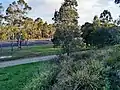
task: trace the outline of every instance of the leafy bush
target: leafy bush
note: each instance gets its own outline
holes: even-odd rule
[[[70,52],[75,52],[80,51],[84,49],[86,49],[86,44],[84,43],[82,38],[76,38],[74,39],[73,39],[70,45]]]
[[[90,36],[88,38],[87,36],[89,44],[94,45],[100,47],[102,47],[108,45],[112,45],[119,44],[120,40],[120,32],[117,30],[110,28],[106,29],[108,28],[101,28],[97,30],[92,32]]]
[[[82,59],[86,59],[92,57],[92,56],[94,52],[95,51],[84,51],[80,52],[76,52],[71,54],[71,58],[72,57],[77,60]]]
[[[56,77],[57,82],[53,85],[52,90],[120,90],[120,55],[119,46],[114,46],[112,47],[108,47],[101,49],[95,50],[91,50],[79,52],[74,53],[69,57],[62,57],[62,61],[60,65],[61,65],[61,70],[59,74],[57,75],[57,79]]]
[[[104,69],[103,63],[95,60],[81,61],[73,62],[75,61],[69,60],[71,61],[62,63],[63,67],[63,68],[57,77],[57,83],[54,85],[53,90],[94,90],[98,89],[103,88],[104,85],[105,87],[105,83],[103,79],[104,79],[101,74],[102,72],[103,74],[105,67]]]

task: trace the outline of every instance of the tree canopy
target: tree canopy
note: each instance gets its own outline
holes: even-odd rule
[[[1,26],[0,28],[0,32],[1,36],[4,36],[5,37],[4,40],[15,39],[16,39],[16,38],[18,34],[18,33],[22,33],[25,39],[33,39],[48,38],[52,37],[55,31],[54,26],[53,28],[53,24],[50,24],[44,21],[39,17],[35,19],[35,20],[30,17],[28,17],[28,14],[31,9],[32,11],[32,7],[25,2],[25,0],[17,0],[19,1],[14,1],[6,8],[3,7],[2,3],[0,3],[0,25],[3,24],[3,22],[1,21],[4,21],[4,25]],[[11,38],[11,35],[12,37],[14,33],[14,38]]]
[[[78,23],[78,20],[79,16],[76,8],[78,5],[76,0],[64,0],[64,1],[61,6],[59,10],[60,11],[55,11],[54,17],[53,19],[55,23],[54,24],[56,28],[56,30],[53,40],[54,45],[61,46],[66,54],[66,52],[69,53],[70,53],[70,46],[72,41],[76,38],[80,36],[80,31]]]
[[[119,4],[120,2],[120,0],[115,0],[114,2],[117,4]]]

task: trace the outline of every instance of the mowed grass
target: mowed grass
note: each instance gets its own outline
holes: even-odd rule
[[[39,46],[35,46],[23,47],[22,48],[21,50],[16,47],[15,46],[14,51],[11,51],[11,48],[3,48],[1,52],[0,50],[0,57],[3,56],[13,56],[11,58],[5,59],[0,59],[0,61],[15,60],[15,59],[26,58],[34,57],[39,56],[40,56],[55,55],[60,53],[60,48],[53,48],[53,45],[43,45]]]
[[[51,77],[49,76],[53,74],[52,72],[55,67],[57,67],[57,65],[52,61],[45,61],[43,62],[42,62],[30,64],[23,65],[11,67],[0,69],[0,90],[36,90],[33,88],[37,87],[38,89],[37,84],[39,87],[39,89],[41,90],[40,88],[44,88],[42,87],[45,86],[50,79],[47,78]]]

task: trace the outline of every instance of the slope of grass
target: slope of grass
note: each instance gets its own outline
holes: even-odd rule
[[[14,48],[14,52],[13,50],[12,53],[10,48],[3,48],[2,53],[0,50],[0,56],[13,56],[11,58],[5,59],[0,59],[0,61],[13,60],[22,58],[26,58],[39,56],[43,56],[50,55],[59,54],[60,53],[60,49],[58,48],[53,48],[53,45],[45,45],[43,46],[37,46],[23,47],[20,51],[18,48]]]
[[[43,62],[30,64],[23,65],[11,67],[0,69],[0,90],[38,90],[38,89],[33,89],[39,86],[39,88],[44,88],[48,86],[47,85],[49,86],[50,81],[51,83],[51,79],[48,77],[52,77],[54,73],[52,72],[54,72],[54,68],[58,67],[57,66],[54,62],[46,61],[47,62]],[[40,90],[42,89],[39,89]]]

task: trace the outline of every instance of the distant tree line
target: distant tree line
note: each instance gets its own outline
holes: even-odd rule
[[[23,40],[24,41],[26,41],[26,45],[28,46],[28,40],[33,39],[50,38],[52,38],[55,31],[55,29],[53,25],[54,24],[49,24],[46,22],[45,22],[40,18],[39,17],[36,19],[35,20],[27,16],[27,14],[28,14],[31,9],[32,11],[32,7],[29,6],[25,1],[26,0],[17,0],[19,1],[14,1],[10,4],[9,5],[6,9],[3,6],[1,2],[0,4],[0,44],[1,50],[2,52],[2,44],[1,42],[4,41],[10,41],[11,43],[11,51],[13,51],[14,43],[16,40],[17,42],[18,48],[22,49],[21,48]]]
[[[15,39],[14,40],[19,38],[20,40],[19,36],[22,35],[21,38],[24,39],[36,39],[47,38],[51,38],[53,36],[55,29],[53,26],[53,24],[49,24],[46,22],[45,22],[40,18],[38,18],[34,20],[31,18],[27,16],[28,12],[32,9],[24,0],[17,0],[19,1],[15,1],[10,4],[9,5],[6,10],[3,6],[1,2],[0,5],[0,40],[11,40]]]

